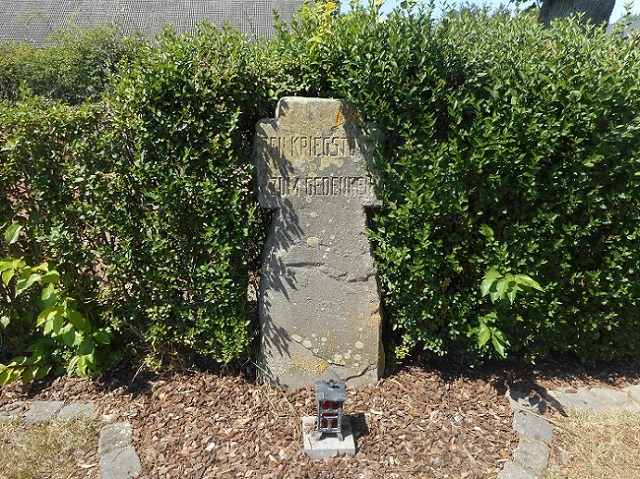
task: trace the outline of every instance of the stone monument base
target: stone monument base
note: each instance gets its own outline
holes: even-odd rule
[[[344,439],[341,441],[334,435],[325,435],[319,440],[316,439],[315,421],[316,416],[307,416],[302,419],[302,424],[304,451],[311,459],[318,459],[336,456],[339,454],[344,454],[355,455],[356,451],[356,445],[349,417],[343,417],[342,424],[342,430]]]

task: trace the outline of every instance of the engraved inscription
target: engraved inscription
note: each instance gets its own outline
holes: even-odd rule
[[[274,136],[263,138],[263,146],[268,154],[275,157],[284,156],[291,156],[300,158],[335,157],[345,157],[354,156],[360,151],[356,144],[350,143],[348,137],[341,137],[333,136],[329,137],[321,136],[307,136],[299,135],[297,136]]]
[[[362,196],[372,192],[372,186],[368,178],[360,176],[337,176],[293,177],[278,176],[270,178],[270,182],[274,187],[277,193],[283,196],[332,196],[355,197]]]

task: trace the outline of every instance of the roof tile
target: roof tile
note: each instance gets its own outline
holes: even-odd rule
[[[47,38],[54,30],[67,26],[96,27],[102,25],[114,24],[120,27],[125,35],[139,33],[151,37],[161,32],[166,25],[172,25],[180,33],[191,31],[205,19],[219,25],[228,22],[231,26],[239,28],[248,36],[270,36],[274,31],[274,10],[278,11],[281,19],[288,22],[304,0],[119,0],[3,0],[0,5],[0,41],[26,41],[36,45],[46,44]]]

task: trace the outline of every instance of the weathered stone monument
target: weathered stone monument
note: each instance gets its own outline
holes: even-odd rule
[[[365,233],[367,207],[376,206],[377,202],[368,174],[373,167],[373,148],[370,140],[359,127],[355,113],[344,101],[336,100],[290,97],[279,100],[275,119],[260,120],[256,128],[255,152],[256,180],[261,207],[276,210],[264,253],[260,292],[260,317],[262,332],[260,365],[267,379],[278,384],[293,387],[312,385],[318,379],[346,381],[349,386],[375,383],[382,372],[384,360],[381,338],[380,300],[369,241]]]

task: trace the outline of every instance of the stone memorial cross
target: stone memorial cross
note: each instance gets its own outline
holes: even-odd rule
[[[384,360],[381,338],[380,300],[370,244],[365,232],[367,218],[365,208],[378,205],[369,177],[373,164],[373,149],[371,143],[357,123],[357,117],[348,104],[339,100],[289,97],[279,100],[275,119],[262,120],[257,125],[254,152],[259,203],[261,207],[276,210],[263,256],[259,310],[262,334],[260,365],[265,376],[270,382],[292,387],[313,385],[317,379],[346,381],[349,386],[375,383],[382,371]]]

